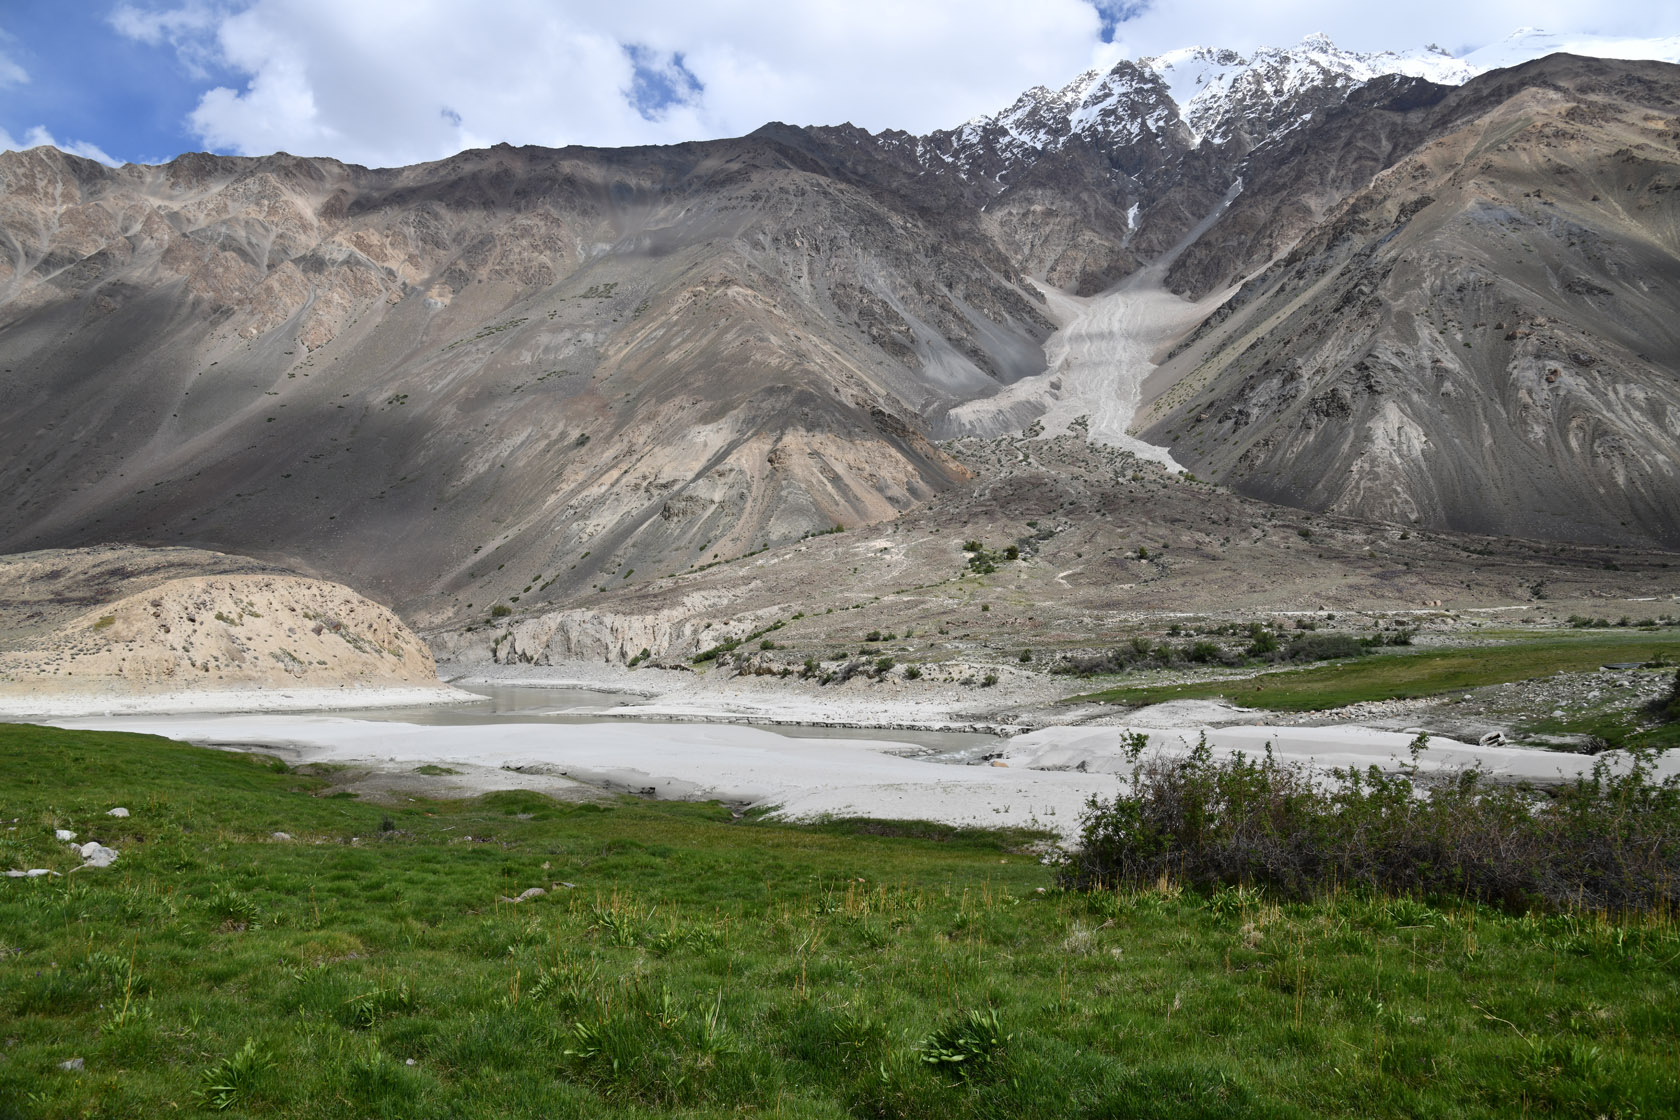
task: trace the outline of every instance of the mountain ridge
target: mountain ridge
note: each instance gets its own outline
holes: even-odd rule
[[[1663,495],[1660,461],[1673,455],[1669,344],[1642,352],[1599,320],[1634,312],[1662,340],[1677,288],[1637,289],[1638,268],[1666,277],[1677,252],[1670,179],[1680,81],[1673,66],[1552,57],[1450,87],[1400,75],[1256,85],[1284,95],[1241,132],[1193,134],[1160,73],[1127,61],[1054,103],[1022,96],[1009,122],[927,136],[769,124],[738,140],[616,150],[492,147],[409,168],[377,169],[298,157],[185,156],[164,166],[112,168],[45,149],[0,156],[0,385],[9,395],[0,548],[23,550],[117,540],[242,551],[354,582],[431,626],[474,615],[495,601],[556,603],[786,545],[836,526],[881,523],[960,491],[971,475],[937,440],[1019,432],[1044,412],[1022,393],[973,430],[955,412],[1033,377],[1054,381],[1044,348],[1061,321],[1039,284],[1086,296],[1111,290],[1207,224],[1166,273],[1167,288],[1189,296],[1235,291],[1201,326],[1163,344],[1144,433],[1187,467],[1253,497],[1358,517],[1556,539],[1674,543],[1680,512]],[[1477,277],[1529,277],[1523,237],[1557,274],[1512,285],[1493,321],[1519,336],[1466,357],[1439,321],[1426,348],[1379,314],[1417,301],[1382,254],[1413,253],[1436,288],[1466,260],[1421,233],[1483,211],[1441,202],[1480,166],[1440,154],[1477,151],[1482,121],[1516,146],[1481,194],[1515,215],[1475,264]],[[1545,160],[1601,168],[1626,199],[1612,222],[1583,181],[1548,209],[1533,196]],[[1523,519],[1503,520],[1483,500],[1538,463],[1568,477],[1522,490]],[[1412,432],[1488,450],[1420,474]],[[1535,376],[1568,398],[1531,440]],[[1468,325],[1482,317],[1447,284],[1439,309]]]

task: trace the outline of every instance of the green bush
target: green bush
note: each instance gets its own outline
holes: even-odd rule
[[[1354,636],[1342,634],[1321,634],[1313,633],[1298,636],[1291,641],[1284,654],[1285,658],[1292,661],[1317,661],[1360,656],[1366,652],[1366,647]]]
[[[1263,658],[1278,652],[1280,648],[1280,643],[1275,633],[1259,622],[1250,624],[1249,632],[1250,641],[1244,652],[1248,657]]]
[[[1064,885],[1081,889],[1154,883],[1166,876],[1197,887],[1263,886],[1298,899],[1354,886],[1399,895],[1475,900],[1518,911],[1537,906],[1623,912],[1671,910],[1680,903],[1680,776],[1657,778],[1654,751],[1630,751],[1619,766],[1602,757],[1589,774],[1554,790],[1494,782],[1479,768],[1423,779],[1416,766],[1428,736],[1413,741],[1413,762],[1395,774],[1349,768],[1322,772],[1278,762],[1268,749],[1264,757],[1215,759],[1204,737],[1188,755],[1143,754],[1148,739],[1134,732],[1123,742],[1133,763],[1127,791],[1109,800],[1091,799],[1082,821],[1079,849],[1065,857],[1059,874]]]
[[[1680,722],[1680,670],[1677,670],[1666,695],[1660,696],[1651,702],[1649,709],[1651,713],[1664,723]]]
[[[1218,644],[1210,641],[1202,640],[1190,644],[1185,651],[1185,658],[1194,663],[1203,664],[1221,660],[1222,651]]]
[[[494,619],[506,617],[512,614],[512,608],[504,604],[495,604],[490,611],[490,617]]]

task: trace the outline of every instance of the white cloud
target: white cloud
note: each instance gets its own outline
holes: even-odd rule
[[[155,46],[167,44],[174,48],[189,74],[196,78],[207,78],[210,63],[214,60],[213,33],[219,21],[230,13],[226,4],[214,4],[206,0],[189,0],[181,6],[162,10],[146,9],[129,2],[119,3],[109,15],[108,21],[115,30],[132,39]]]
[[[41,146],[51,146],[65,152],[93,160],[113,167],[120,166],[120,162],[94,144],[84,141],[59,141],[45,127],[37,125],[28,130],[21,141],[15,140],[9,132],[0,127],[0,150],[11,150],[20,151]]]
[[[1503,39],[1522,27],[1542,27],[1552,31],[1640,36],[1680,34],[1680,6],[1653,4],[1646,0],[1605,0],[1589,5],[1576,0],[1413,0],[1402,3],[1347,3],[1343,0],[1157,0],[1137,17],[1117,27],[1115,38],[1131,56],[1154,54],[1191,44],[1221,45],[1245,51],[1265,45],[1287,46],[1314,32],[1325,32],[1341,47],[1357,50],[1406,49],[1435,43],[1455,54]]]
[[[626,145],[741,135],[770,120],[928,131],[998,109],[1034,83],[1060,85],[1088,66],[1189,45],[1288,45],[1320,29],[1355,50],[1416,47],[1433,40],[1455,52],[1502,38],[1520,25],[1545,25],[1556,31],[1647,35],[1680,33],[1680,10],[1654,14],[1648,0],[1603,0],[1589,10],[1576,0],[1415,0],[1405,5],[1349,5],[1343,0],[1177,0],[1099,0],[1106,10],[1142,11],[1116,28],[1113,44],[1100,42],[1102,20],[1093,0],[619,0],[602,4],[543,0],[279,0],[187,0],[165,8],[127,0],[112,15],[112,26],[137,41],[173,48],[192,72],[231,71],[242,80],[206,91],[187,123],[199,140],[216,149],[252,154],[283,150],[377,165],[405,164],[488,143]],[[668,104],[649,99],[649,89],[675,94]]]
[[[190,61],[207,55],[245,81],[205,92],[188,125],[208,146],[245,153],[287,150],[386,166],[445,156],[465,146],[494,142],[609,145],[670,142],[745,133],[772,119],[814,124],[850,119],[873,128],[947,126],[1007,102],[1029,84],[1062,81],[1090,63],[1100,27],[1097,12],[1082,0],[976,0],[960,5],[934,0],[738,0],[729,4],[642,0],[589,5],[532,0],[483,0],[469,8],[449,0],[254,0],[236,12],[199,4],[173,9],[121,8],[112,26],[141,42],[173,44]],[[631,49],[670,76],[676,53],[702,89],[647,116],[629,98],[637,83]]]
[[[3,52],[0,52],[0,87],[27,83],[30,79],[27,71]]]

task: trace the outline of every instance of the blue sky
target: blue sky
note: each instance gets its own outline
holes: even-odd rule
[[[124,159],[167,158],[196,146],[182,124],[198,102],[199,89],[156,51],[119,35],[104,19],[103,5],[32,0],[10,0],[0,8],[0,54],[27,73],[29,80],[0,84],[0,128],[19,140],[32,128],[43,127],[57,139],[86,143]]]
[[[434,0],[8,0],[0,6],[0,148],[47,142],[97,158],[157,162],[191,149],[257,154],[281,149],[378,165],[414,162],[493,142],[606,145],[668,142],[744,133],[771,119],[930,131],[997,109],[1033,84],[1060,85],[1087,67],[1189,45],[1286,45],[1320,29],[1351,49],[1412,48],[1434,41],[1458,53],[1501,38],[1521,25],[1616,35],[1680,35],[1680,5],[1611,0],[1589,6],[1548,0],[1416,0],[1406,5],[1368,6],[1328,0],[930,0],[569,0]]]

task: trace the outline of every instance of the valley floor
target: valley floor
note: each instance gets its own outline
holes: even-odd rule
[[[460,682],[490,694],[490,699],[429,715],[423,708],[361,714],[125,714],[53,719],[68,728],[149,733],[209,745],[280,751],[292,764],[328,766],[344,772],[342,787],[361,796],[398,803],[408,796],[467,796],[507,788],[529,789],[577,800],[603,793],[714,801],[789,818],[917,819],[961,827],[1027,827],[1073,837],[1084,805],[1094,796],[1107,796],[1130,767],[1124,748],[1128,735],[1146,735],[1152,748],[1187,751],[1202,736],[1220,756],[1271,752],[1284,761],[1322,768],[1405,764],[1420,731],[1432,733],[1421,764],[1426,772],[1479,766],[1495,778],[1547,783],[1567,780],[1592,770],[1594,755],[1551,750],[1539,745],[1478,744],[1485,714],[1509,697],[1511,686],[1488,686],[1480,703],[1475,693],[1363,704],[1365,719],[1352,712],[1262,712],[1213,699],[1180,699],[1130,709],[1087,703],[1057,704],[1077,683],[1065,677],[1019,674],[1030,679],[1005,688],[939,687],[916,697],[887,683],[861,681],[829,688],[788,678],[586,665],[504,668]],[[1608,690],[1616,711],[1655,695],[1666,677],[1660,669],[1578,674],[1596,700],[1568,700],[1572,681],[1562,679],[1548,693],[1550,703],[1578,708],[1595,703]],[[1662,765],[1680,774],[1680,757]]]

